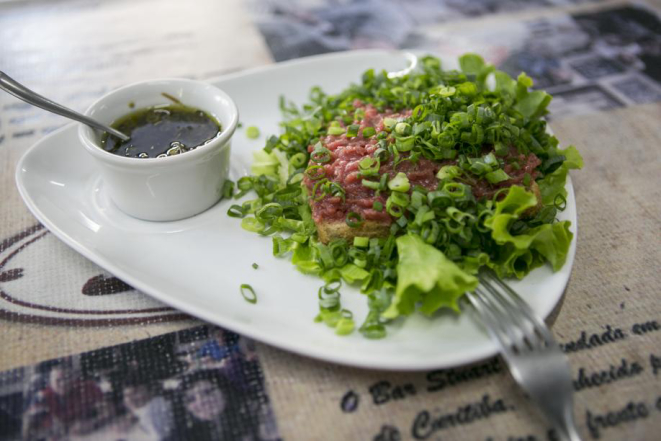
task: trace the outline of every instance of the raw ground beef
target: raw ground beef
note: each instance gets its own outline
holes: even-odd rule
[[[390,224],[393,220],[385,209],[387,195],[382,194],[377,197],[375,191],[362,185],[362,177],[358,177],[360,160],[371,155],[378,149],[376,136],[365,138],[361,135],[366,127],[373,127],[378,133],[384,130],[384,118],[404,119],[411,115],[411,110],[397,113],[387,110],[381,113],[371,105],[364,106],[359,101],[353,105],[364,110],[365,114],[363,119],[353,123],[361,125],[357,136],[349,138],[345,135],[329,135],[319,140],[331,153],[331,160],[324,165],[325,178],[342,186],[345,192],[345,202],[339,197],[328,195],[319,201],[310,200],[313,218],[317,223],[323,221],[344,221],[349,212],[356,212],[365,220]],[[533,180],[538,173],[534,170],[541,162],[534,154],[524,155],[518,153],[513,146],[505,159],[506,165],[502,168],[512,179],[493,186],[483,179],[472,182],[472,191],[476,198],[491,197],[500,189],[516,184],[521,184],[527,172]],[[387,173],[391,180],[399,171],[406,174],[412,187],[418,185],[430,190],[436,190],[438,183],[436,174],[443,165],[453,164],[454,161],[435,162],[421,157],[416,164],[406,161],[400,162],[395,170],[393,166],[393,158],[389,159],[380,165],[379,174]],[[316,182],[305,176],[304,181],[310,195]],[[373,210],[373,203],[378,200],[385,208],[381,211]],[[315,147],[311,145],[307,148],[311,153]],[[491,150],[490,146],[485,148],[485,153]],[[515,169],[514,162],[518,163],[519,169]]]

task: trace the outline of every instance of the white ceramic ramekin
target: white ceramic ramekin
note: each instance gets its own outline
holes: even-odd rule
[[[207,144],[185,153],[164,158],[136,158],[120,156],[106,151],[101,147],[101,132],[84,125],[79,125],[79,136],[85,148],[96,160],[110,198],[124,213],[140,219],[154,221],[169,221],[183,219],[197,214],[213,206],[221,197],[223,185],[228,176],[230,161],[230,142],[237,125],[239,116],[236,105],[226,93],[214,86],[202,82],[180,79],[162,79],[131,84],[109,93],[90,106],[85,114],[108,125],[136,109],[173,103],[162,94],[168,94],[180,100],[184,105],[203,110],[217,119],[221,124],[222,130],[220,135]]]

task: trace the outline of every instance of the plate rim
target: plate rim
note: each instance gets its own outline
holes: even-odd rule
[[[291,345],[280,337],[271,337],[268,332],[254,332],[251,326],[229,317],[226,323],[220,324],[214,312],[209,312],[203,308],[187,303],[184,298],[178,298],[161,292],[118,268],[108,259],[96,255],[79,240],[71,236],[63,230],[41,210],[31,196],[25,185],[23,169],[26,162],[40,151],[52,139],[68,131],[76,131],[78,123],[71,123],[50,133],[39,140],[24,152],[16,165],[15,180],[20,195],[30,212],[52,233],[67,245],[94,263],[127,283],[141,292],[194,317],[233,331],[253,339],[286,351],[325,362],[330,362],[349,367],[382,371],[419,371],[457,367],[479,362],[498,354],[498,348],[494,342],[490,340],[483,346],[476,346],[445,362],[431,358],[422,363],[392,362],[386,366],[375,365],[366,360],[350,360],[325,351],[321,348]],[[214,85],[219,82],[297,65],[309,63],[319,59],[327,59],[349,57],[364,54],[400,54],[404,51],[374,50],[360,50],[318,55],[253,68],[216,77],[206,81]],[[578,238],[578,212],[572,180],[568,173],[565,187],[573,203],[573,209],[575,217],[572,221],[573,237],[564,268],[568,268],[567,275],[563,283],[562,292],[542,311],[536,311],[545,319],[560,304],[567,291],[567,287],[572,274]]]

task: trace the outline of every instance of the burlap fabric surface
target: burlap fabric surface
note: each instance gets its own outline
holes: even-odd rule
[[[562,145],[575,144],[585,159],[585,169],[572,174],[578,209],[578,244],[574,268],[564,299],[550,318],[552,330],[570,358],[575,382],[575,415],[583,438],[657,440],[661,431],[661,303],[659,298],[661,255],[661,104],[655,103],[565,118],[551,124]],[[451,370],[417,373],[387,373],[347,368],[311,360],[258,344],[257,352],[280,437],[287,439],[547,439],[555,438],[539,415],[533,410],[497,359]],[[2,259],[22,247],[7,267],[0,267],[0,291],[11,285],[17,293],[49,307],[28,312],[24,307],[3,303],[0,324],[0,371],[197,326],[201,323],[169,309],[127,287],[74,252],[40,227],[21,201],[14,184],[15,163],[29,145],[3,117],[0,136],[6,138],[0,146],[0,251]],[[255,32],[249,45],[253,55],[230,68],[269,62],[269,57]],[[66,296],[78,296],[77,306],[83,310],[101,310],[94,317],[62,311]],[[16,102],[0,95],[0,108],[5,115]],[[43,121],[31,126],[38,132],[49,125]]]

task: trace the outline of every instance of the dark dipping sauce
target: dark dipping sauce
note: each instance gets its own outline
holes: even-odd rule
[[[203,111],[180,104],[151,107],[131,112],[116,121],[110,126],[131,137],[129,141],[123,141],[107,134],[103,135],[101,142],[103,149],[111,153],[121,156],[141,158],[156,158],[171,156],[187,152],[210,142],[220,134],[222,129],[220,123]]]

